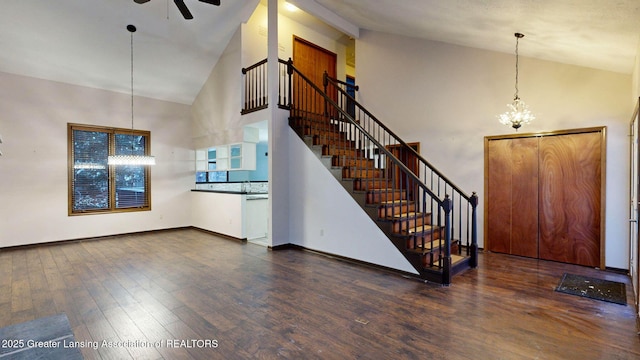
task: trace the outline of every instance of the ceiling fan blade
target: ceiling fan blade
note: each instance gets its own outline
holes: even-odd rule
[[[134,0],[134,2],[139,4],[143,4],[151,0]]]
[[[174,2],[181,13],[185,19],[193,19],[193,16],[189,10],[184,2],[184,0],[174,0]]]
[[[199,1],[209,4],[217,6],[220,6],[220,0],[199,0]]]

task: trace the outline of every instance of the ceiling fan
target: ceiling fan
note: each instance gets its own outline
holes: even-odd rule
[[[193,19],[193,16],[184,2],[184,0],[174,0],[174,2],[181,13],[185,19]],[[220,0],[198,0],[200,1],[209,4],[217,6],[220,6]],[[142,4],[147,2],[151,0],[134,0],[135,3]]]

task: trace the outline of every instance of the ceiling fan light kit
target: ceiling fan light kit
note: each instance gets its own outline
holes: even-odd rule
[[[185,19],[189,20],[193,19],[193,16],[189,9],[185,3],[184,0],[174,0],[174,2],[176,6],[182,15]],[[220,6],[220,0],[198,0],[201,2],[212,5],[219,6]],[[134,0],[135,3],[139,4],[143,4],[148,2],[151,0]]]

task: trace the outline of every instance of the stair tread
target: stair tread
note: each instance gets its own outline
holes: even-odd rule
[[[372,188],[374,189],[369,189],[366,191],[373,192],[378,192],[399,193],[403,192],[403,190],[387,188]]]
[[[379,202],[378,204],[383,205],[396,205],[413,204],[414,202],[413,200],[409,200],[403,199],[401,200],[398,199],[394,200],[388,200]]]
[[[387,219],[391,219],[410,218],[417,217],[423,215],[423,213],[417,212],[403,212],[405,213],[396,214],[388,216],[387,215]]]
[[[426,232],[431,232],[436,230],[440,227],[432,225],[420,225],[422,226],[413,227],[409,229],[406,233],[411,234]]]

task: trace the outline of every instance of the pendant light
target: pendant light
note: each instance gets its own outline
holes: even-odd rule
[[[138,29],[133,25],[128,25],[126,29],[130,32],[131,38],[131,128],[132,132],[131,137],[131,154],[127,155],[113,155],[108,157],[108,165],[154,165],[156,164],[154,156],[146,155],[138,155],[134,154],[134,104],[133,79],[134,72],[133,59],[133,33]]]
[[[499,121],[503,124],[513,127],[516,131],[524,124],[528,124],[536,118],[530,111],[527,105],[519,97],[518,91],[519,59],[518,46],[519,40],[525,36],[520,33],[515,33],[516,41],[516,46],[515,50],[516,58],[516,62],[515,93],[513,102],[511,104],[507,104],[508,110],[499,116]]]

